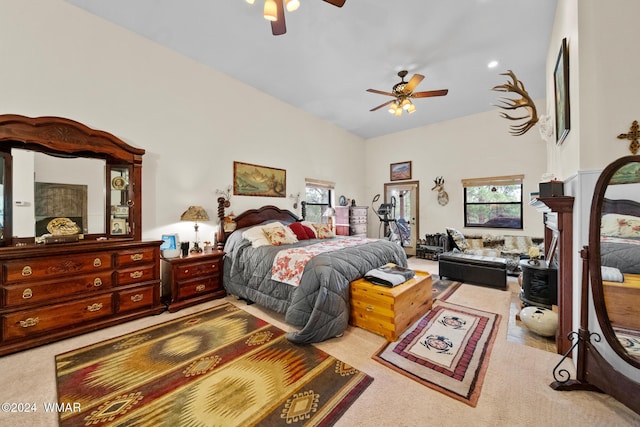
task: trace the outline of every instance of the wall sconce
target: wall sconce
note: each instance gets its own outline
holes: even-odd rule
[[[225,200],[224,206],[227,208],[230,207],[230,200],[231,194],[233,187],[229,184],[225,190],[221,190],[217,189],[215,194],[221,195]]]
[[[199,226],[197,221],[209,221],[208,215],[203,207],[199,206],[190,206],[181,216],[181,221],[194,221],[195,239],[194,246],[190,251],[196,253],[200,253],[204,250],[199,246],[198,233]]]
[[[298,193],[294,195],[293,193],[289,195],[289,198],[295,200],[293,206],[294,209],[297,209],[301,194],[299,191]]]

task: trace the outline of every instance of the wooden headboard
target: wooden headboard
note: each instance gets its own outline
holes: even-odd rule
[[[608,213],[614,213],[626,215],[636,216],[640,216],[640,203],[632,200],[620,199],[605,199],[604,200],[602,212],[603,214]]]
[[[251,209],[244,212],[235,217],[236,229],[248,227],[270,220],[282,221],[287,223],[296,222],[301,220],[296,214],[288,210],[284,210],[272,205],[268,205],[255,209]],[[223,226],[225,214],[226,200],[221,196],[218,200],[218,214],[220,225],[217,236],[217,248],[222,250],[227,239],[231,233],[224,231]]]

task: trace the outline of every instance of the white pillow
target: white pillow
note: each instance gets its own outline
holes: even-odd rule
[[[248,229],[243,232],[242,235],[243,238],[249,240],[254,248],[267,245],[271,245],[267,237],[264,233],[262,226],[256,226]]]
[[[285,226],[281,223],[276,221],[262,226],[263,234],[265,230],[269,230],[274,228],[283,227],[286,237],[282,244],[289,244],[298,242],[297,236],[295,234],[289,227]]]
[[[601,234],[605,236],[610,236],[626,238],[636,238],[640,237],[640,217],[618,214],[606,214],[602,216],[601,223]]]

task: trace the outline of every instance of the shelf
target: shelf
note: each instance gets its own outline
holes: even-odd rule
[[[573,208],[574,201],[574,197],[570,196],[557,196],[553,197],[537,198],[530,201],[528,204],[538,211],[543,213],[550,212],[559,212],[563,213],[568,212],[572,212]]]

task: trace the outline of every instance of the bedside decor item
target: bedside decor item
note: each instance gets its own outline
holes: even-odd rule
[[[629,132],[625,134],[621,134],[616,137],[619,139],[625,139],[631,141],[630,146],[629,144],[629,149],[633,155],[636,155],[640,146],[639,140],[640,136],[638,121],[634,120],[630,128]]]
[[[237,227],[235,221],[235,215],[232,211],[229,215],[224,217],[224,222],[223,226],[224,232],[231,232],[235,231],[236,227]]]
[[[493,344],[497,334],[501,315],[461,306],[437,300],[433,304],[433,308],[414,324],[401,336],[399,341],[385,344],[372,358],[386,366],[426,386],[473,407],[477,405]]]
[[[410,180],[412,177],[412,161],[405,161],[407,162],[394,163],[390,164],[390,181],[406,180]]]
[[[290,343],[284,338],[284,331],[227,303],[219,306],[55,356],[58,406],[80,401],[77,411],[60,412],[59,426],[98,425],[196,426],[207,420],[210,424],[230,426],[269,425],[300,425],[329,426],[334,424],[372,383],[374,378],[313,346],[301,346]],[[115,371],[118,380],[113,381]]]
[[[504,113],[500,113],[501,117],[514,121],[519,120],[528,119],[524,123],[511,125],[510,133],[514,136],[520,136],[524,134],[534,126],[539,120],[535,104],[525,89],[524,84],[517,78],[512,70],[508,70],[508,72],[500,75],[511,76],[511,81],[502,85],[494,86],[491,90],[502,92],[511,92],[521,96],[521,98],[516,99],[504,98],[499,99],[504,105],[496,105],[500,108],[507,110],[515,110],[519,108],[524,108],[528,114],[520,117],[514,117]]]
[[[234,172],[233,195],[250,196],[279,197],[286,197],[286,170],[234,161]]]
[[[342,194],[339,198],[339,205],[342,206],[347,206],[348,204],[347,198],[343,195]]]
[[[567,43],[567,39],[563,38],[555,68],[554,73],[555,106],[556,140],[556,144],[562,144],[570,129],[570,113],[569,90],[569,63]]]
[[[194,223],[195,239],[193,249],[192,247],[191,252],[199,253],[202,252],[202,248],[199,246],[198,233],[199,226],[197,221],[209,221],[208,215],[203,207],[199,206],[190,206],[181,216],[181,221],[193,221]]]
[[[161,253],[164,258],[175,258],[180,256],[180,247],[179,236],[176,234],[162,234],[162,240],[163,242],[160,247]]]
[[[520,313],[520,319],[527,328],[538,335],[546,337],[553,337],[556,333],[558,322],[558,314],[550,310],[545,308],[530,306],[522,309]]]

